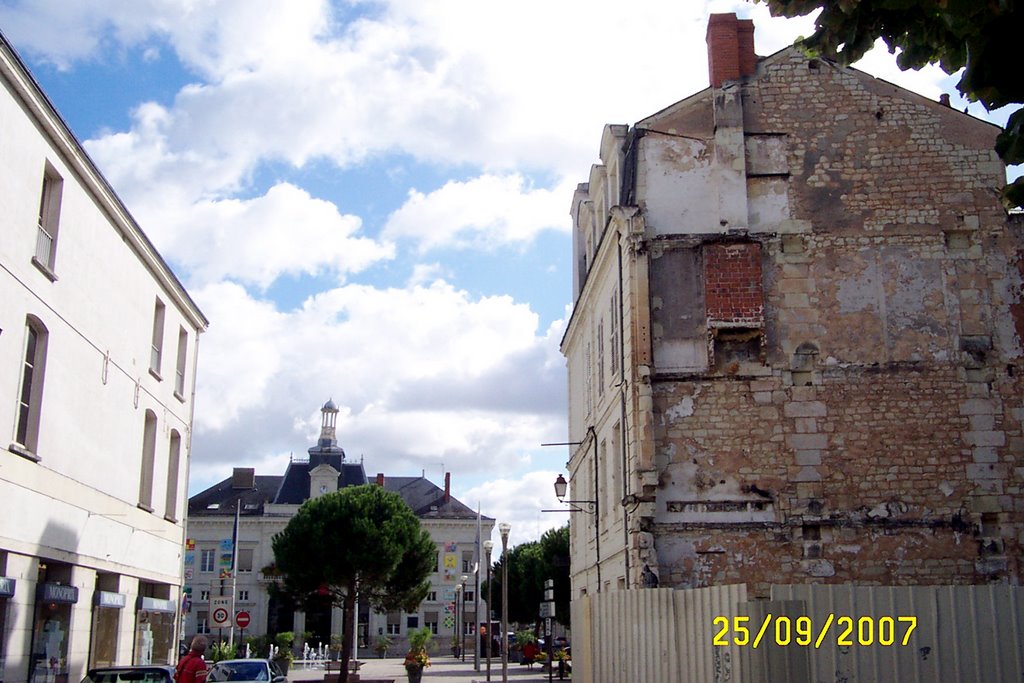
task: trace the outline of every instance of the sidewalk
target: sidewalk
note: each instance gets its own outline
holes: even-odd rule
[[[474,671],[472,661],[468,660],[464,663],[449,656],[440,656],[432,659],[432,665],[424,670],[422,680],[426,683],[470,683],[486,681],[486,659],[480,662],[480,671]],[[364,663],[359,672],[361,680],[380,679],[394,679],[395,683],[406,683],[407,677],[403,664],[404,659],[391,657],[383,659],[373,658],[362,660]],[[508,680],[517,683],[547,683],[548,675],[536,664],[532,669],[524,665],[510,662],[508,666]],[[289,683],[323,681],[324,673],[322,669],[299,669],[289,669],[288,676]],[[500,659],[491,659],[491,683],[500,683],[502,679],[502,668]],[[557,670],[552,679],[558,681]],[[567,675],[565,680],[570,682],[571,678]]]

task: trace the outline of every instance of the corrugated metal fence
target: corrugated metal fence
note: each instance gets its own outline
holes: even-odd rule
[[[873,587],[834,585],[793,585],[772,587],[771,600],[748,601],[743,584],[692,590],[656,589],[608,592],[572,602],[574,680],[590,683],[897,683],[925,681],[1022,683],[1024,674],[1024,588],[1009,586]]]

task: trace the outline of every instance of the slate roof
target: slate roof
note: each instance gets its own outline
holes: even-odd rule
[[[444,490],[423,477],[397,477],[385,477],[384,482],[385,490],[398,493],[411,508],[417,516],[422,518],[475,519],[478,513],[450,495],[446,502]],[[482,519],[492,519],[487,516]]]
[[[300,504],[309,498],[310,486],[310,480],[309,473],[315,465],[310,462],[293,460],[289,464],[280,487],[273,502],[277,504]],[[338,463],[333,465],[336,469],[340,466],[340,473],[338,479],[338,489],[349,486],[368,484],[362,463]]]
[[[272,503],[285,477],[275,475],[271,476],[256,475],[255,480],[255,488],[233,488],[231,476],[189,499],[188,506],[189,516],[234,516],[236,507],[236,501],[241,501],[240,516],[257,516],[263,514],[264,505]]]
[[[262,516],[266,504],[286,504],[301,505],[309,496],[311,462],[292,460],[283,476],[255,476],[255,488],[233,488],[231,476],[189,499],[188,512],[190,517],[231,516],[235,513],[236,501],[241,500],[240,516]],[[384,490],[398,493],[418,517],[426,519],[476,519],[477,512],[450,495],[446,502],[444,490],[424,477],[397,477],[385,477]],[[342,463],[338,483],[339,488],[368,483],[363,465],[359,463]],[[494,521],[489,516],[482,519]]]

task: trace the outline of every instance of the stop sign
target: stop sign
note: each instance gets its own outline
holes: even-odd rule
[[[249,612],[244,610],[236,613],[235,621],[237,626],[241,629],[245,628],[249,625],[251,620]]]

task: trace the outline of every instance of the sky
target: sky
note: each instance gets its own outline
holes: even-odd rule
[[[229,476],[233,467],[255,467],[258,474],[283,474],[290,457],[304,457],[319,433],[320,408],[329,398],[339,405],[337,437],[349,460],[362,460],[368,475],[417,476],[439,483],[451,472],[453,496],[512,528],[511,545],[531,540],[568,520],[554,497],[553,481],[565,468],[569,447],[540,445],[568,441],[566,368],[558,347],[571,309],[570,199],[597,159],[603,125],[634,123],[708,86],[705,32],[709,13],[732,12],[755,21],[755,52],[767,56],[812,32],[812,20],[771,18],[764,5],[724,0],[518,0],[349,0],[0,0],[0,26],[85,148],[211,322],[200,343],[189,490],[192,495]],[[856,67],[933,99],[949,92],[954,106],[964,108],[952,77],[935,68],[903,73],[883,47],[874,49]],[[971,105],[971,113],[1003,125],[1008,114]]]

